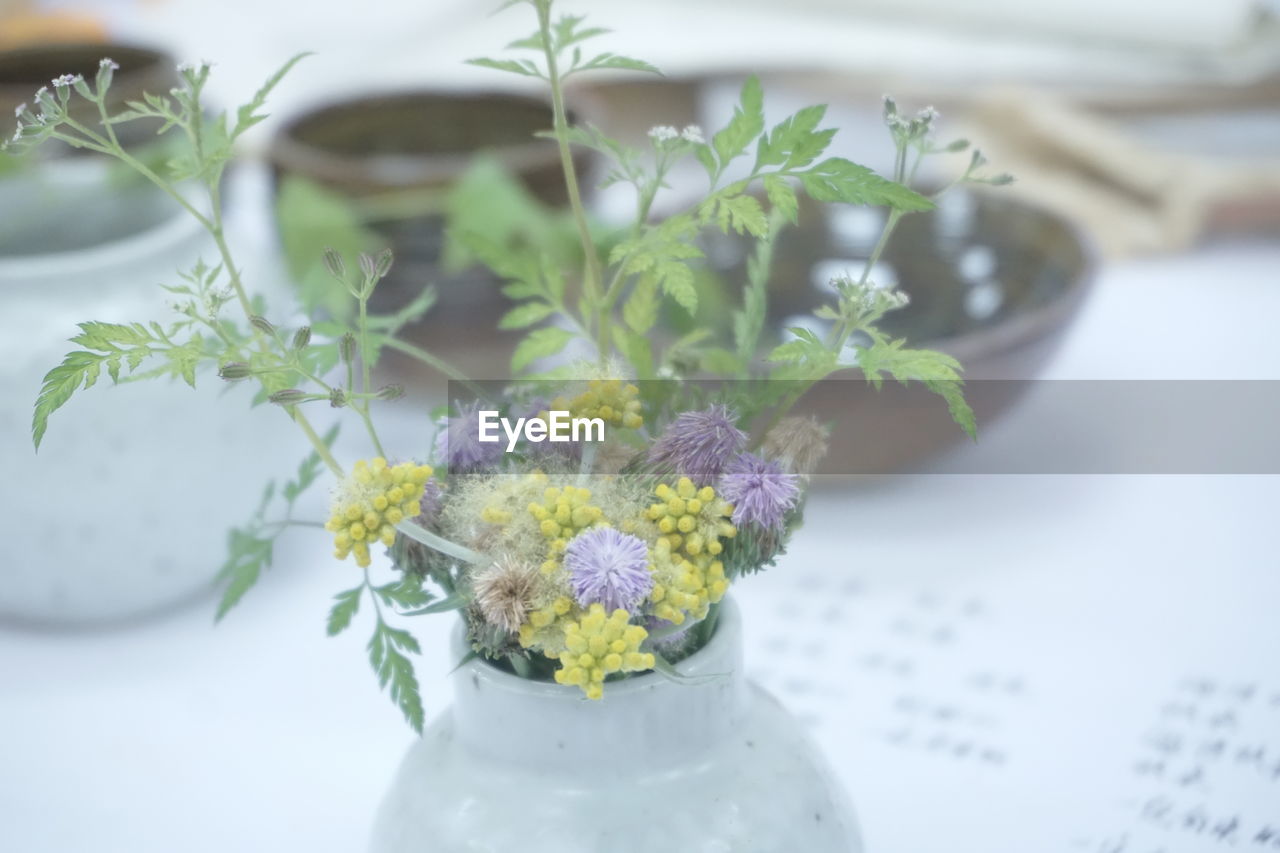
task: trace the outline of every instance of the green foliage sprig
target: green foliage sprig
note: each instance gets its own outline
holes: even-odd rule
[[[935,114],[928,110],[908,119],[886,98],[884,118],[896,149],[894,173],[887,178],[844,158],[825,156],[836,130],[822,127],[826,107],[810,106],[767,128],[760,82],[747,79],[732,118],[707,140],[699,128],[654,128],[645,149],[625,145],[592,126],[569,126],[564,81],[581,73],[611,70],[658,72],[645,61],[586,47],[607,32],[574,15],[553,16],[553,0],[511,0],[502,7],[532,6],[538,30],[508,45],[520,58],[473,60],[476,65],[546,81],[552,98],[552,137],[559,151],[579,251],[565,251],[560,228],[532,228],[517,243],[480,232],[488,217],[467,215],[465,204],[451,212],[453,251],[482,261],[506,282],[502,292],[517,304],[497,322],[502,329],[528,329],[512,355],[513,372],[534,375],[542,360],[559,354],[575,339],[588,343],[606,373],[621,355],[636,378],[683,377],[706,371],[739,378],[788,379],[743,403],[743,416],[777,422],[812,384],[838,370],[859,369],[873,385],[889,379],[921,382],[944,398],[956,420],[973,435],[974,415],[963,399],[959,364],[944,354],[909,347],[877,330],[885,313],[905,304],[902,294],[876,287],[870,276],[902,217],[934,206],[935,200],[909,188],[923,159],[967,149],[963,140],[939,148],[931,141]],[[276,540],[285,528],[321,525],[293,518],[296,499],[327,470],[340,479],[347,473],[331,450],[336,428],[320,436],[302,410],[318,403],[355,415],[377,455],[387,456],[375,426],[375,405],[403,397],[403,388],[372,386],[372,371],[384,349],[394,348],[459,381],[467,377],[442,359],[397,337],[400,330],[432,308],[436,294],[429,288],[392,316],[370,314],[369,300],[392,266],[391,253],[361,254],[352,269],[338,251],[323,253],[324,282],[309,282],[302,296],[309,320],[293,329],[277,325],[266,301],[247,287],[225,235],[222,184],[237,139],[262,120],[268,95],[305,54],[290,59],[235,113],[210,113],[202,98],[210,73],[208,64],[181,68],[181,84],[166,94],[149,93],[114,115],[105,106],[116,64],[104,59],[93,81],[64,75],[36,94],[33,108],[20,107],[14,146],[21,150],[54,140],[112,158],[156,186],[207,230],[218,252],[212,264],[200,259],[165,291],[176,298],[173,322],[82,323],[72,350],[45,377],[35,406],[31,434],[38,449],[53,413],[105,374],[114,382],[171,376],[194,386],[210,371],[225,381],[254,383],[257,402],[275,404],[297,424],[311,448],[294,477],[278,489],[270,483],[246,524],[231,531],[218,619],[235,606],[271,564]],[[835,301],[816,312],[831,325],[826,337],[799,327],[761,359],[774,242],[781,228],[798,221],[800,192],[819,202],[885,206],[887,223],[860,276],[835,281]],[[350,628],[367,598],[375,626],[368,647],[370,666],[412,727],[421,731],[424,710],[410,655],[421,653],[417,639],[388,619],[456,610],[471,603],[458,566],[485,563],[486,557],[407,520],[395,525],[401,535],[436,550],[448,563],[375,585],[366,568],[362,583],[335,596],[326,627],[333,635]],[[693,317],[705,295],[699,291],[700,237],[710,229],[754,240],[740,306],[734,306],[724,341],[701,329],[665,345],[655,333],[664,311],[674,308]],[[613,234],[592,226],[584,206],[571,150],[576,146],[592,149],[608,162],[607,182],[631,185],[637,202],[631,223]],[[655,221],[654,204],[673,170],[685,159],[701,164],[709,182],[701,200]],[[158,121],[160,135],[176,138],[175,155],[161,166],[146,161],[120,145],[114,126],[142,119]],[[958,182],[1008,183],[1009,177],[977,174],[986,161],[976,152]],[[74,119],[68,106],[76,96],[97,106],[97,124]]]
[[[540,29],[508,46],[534,58],[471,60],[474,65],[547,80],[552,88],[554,124],[549,134],[559,146],[585,258],[576,295],[567,290],[567,274],[533,250],[524,255],[481,253],[482,259],[508,283],[503,293],[521,303],[504,317],[504,328],[533,328],[515,350],[511,368],[519,374],[563,350],[575,337],[589,341],[603,361],[617,352],[627,359],[639,379],[700,371],[746,378],[764,371],[769,378],[793,380],[781,397],[761,396],[776,405],[770,423],[780,419],[809,385],[839,370],[859,368],[873,384],[888,376],[902,382],[919,381],[944,397],[958,423],[973,436],[977,426],[961,390],[960,366],[946,354],[907,347],[905,341],[887,339],[875,326],[885,312],[906,303],[897,296],[882,302],[870,275],[902,216],[933,208],[940,192],[929,198],[909,188],[922,161],[932,154],[961,152],[969,146],[963,139],[939,148],[931,139],[936,113],[929,109],[912,118],[901,117],[893,100],[885,99],[885,118],[896,150],[894,174],[889,179],[844,158],[823,156],[837,131],[822,127],[826,106],[809,106],[768,128],[759,79],[747,78],[732,118],[706,141],[699,128],[654,128],[648,151],[627,146],[592,126],[570,127],[565,119],[563,82],[568,74],[606,66],[656,72],[652,66],[606,53],[613,64],[583,63],[583,43],[608,33],[603,28],[583,28],[580,16],[552,16],[553,0],[513,0],[501,8],[529,4],[535,11]],[[825,341],[806,329],[789,329],[794,338],[772,350],[763,369],[755,360],[767,313],[766,284],[776,231],[798,220],[800,190],[816,201],[888,207],[889,215],[879,241],[859,278],[836,282],[837,300],[816,312],[833,326]],[[715,341],[707,334],[662,354],[654,352],[652,334],[666,301],[693,315],[700,299],[694,267],[704,255],[697,240],[707,228],[756,240],[741,307],[734,310],[730,341]],[[634,219],[603,258],[588,228],[569,151],[572,145],[590,148],[608,162],[606,182],[632,185],[636,199]],[[701,200],[657,222],[650,219],[654,202],[672,169],[688,157],[698,161],[708,176],[708,190]],[[976,172],[985,162],[976,151],[967,170],[956,182],[1006,183],[1009,177],[982,178]],[[482,243],[481,235],[462,236],[470,246]]]

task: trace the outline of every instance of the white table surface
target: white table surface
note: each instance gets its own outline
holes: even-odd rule
[[[982,838],[986,853],[1075,850],[1128,826],[1127,800],[1112,789],[1125,781],[1162,695],[1198,673],[1254,682],[1280,696],[1280,563],[1271,538],[1280,477],[934,475],[927,473],[868,482],[855,491],[822,493],[812,501],[806,527],[782,565],[737,587],[747,620],[749,668],[806,720],[855,796],[873,853],[953,850],[945,839]],[[323,543],[302,534],[285,540],[275,568],[216,631],[209,600],[146,624],[99,633],[0,632],[0,849],[19,851],[360,850],[376,803],[411,736],[367,670],[362,627],[331,641],[322,629],[331,594],[354,584],[351,565],[333,562]],[[1185,256],[1108,267],[1049,374],[1058,378],[1280,378],[1271,342],[1280,306],[1280,245],[1253,242],[1213,245]],[[447,617],[415,622],[425,652],[419,668],[429,713],[448,703]],[[965,470],[964,458],[1044,424],[1020,423],[1017,413],[986,432],[983,445],[939,461],[934,471]],[[1277,820],[1280,785],[1233,799],[1256,820]],[[1280,761],[1280,712],[1253,724]],[[241,213],[241,236],[262,235],[260,209]]]
[[[855,797],[871,853],[1145,852],[1219,850],[1205,834],[1136,818],[1153,797],[1169,796],[1178,808],[1238,814],[1242,832],[1280,823],[1280,782],[1223,770],[1207,784],[1173,787],[1135,772],[1164,708],[1208,677],[1218,697],[1254,684],[1252,714],[1238,714],[1236,735],[1280,763],[1280,563],[1273,536],[1280,476],[993,476],[923,472],[814,498],[804,530],[783,564],[737,589],[747,623],[748,667],[808,723]],[[302,534],[285,540],[275,568],[216,631],[209,600],[146,624],[102,632],[44,633],[0,629],[0,851],[348,851],[362,849],[375,805],[412,736],[368,672],[362,627],[333,641],[323,635],[331,594],[355,584],[352,567],[332,561],[324,544]],[[1280,379],[1273,341],[1280,310],[1280,244],[1254,241],[1215,244],[1184,255],[1108,267],[1048,375],[1068,379]],[[429,714],[448,703],[447,617],[414,624],[425,651],[418,669]],[[966,456],[1051,426],[1015,415],[984,433],[984,445],[939,461],[934,471],[966,471]],[[262,211],[240,211],[241,236],[262,235]],[[1273,849],[1243,837],[1236,850]]]

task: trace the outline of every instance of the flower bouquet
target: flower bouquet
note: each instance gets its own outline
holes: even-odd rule
[[[406,625],[416,616],[456,611],[463,617],[456,645],[466,680],[453,721],[444,716],[421,743],[418,779],[395,786],[378,824],[381,849],[416,849],[425,832],[446,849],[540,849],[574,784],[525,798],[526,823],[515,822],[500,780],[519,777],[520,755],[544,773],[559,772],[546,753],[555,742],[579,782],[593,754],[574,734],[610,738],[638,773],[661,769],[667,779],[652,797],[673,804],[705,800],[709,789],[740,804],[734,826],[711,822],[703,835],[639,821],[622,842],[611,804],[580,825],[581,850],[631,850],[682,838],[756,839],[731,848],[771,850],[764,811],[782,818],[786,838],[801,838],[792,818],[820,800],[812,849],[851,850],[856,837],[834,787],[787,718],[743,685],[737,658],[738,623],[726,595],[737,579],[773,564],[802,520],[806,484],[825,448],[828,426],[791,412],[808,388],[839,370],[858,369],[870,381],[919,381],[940,395],[963,428],[975,430],[955,360],[882,335],[876,323],[906,299],[870,276],[899,219],[935,203],[908,186],[926,156],[964,150],[968,143],[934,144],[932,109],[907,117],[886,97],[883,115],[897,155],[891,178],[824,152],[836,131],[821,127],[825,107],[810,107],[766,128],[760,82],[748,79],[732,119],[708,138],[700,128],[654,128],[644,149],[625,146],[594,127],[568,125],[563,84],[574,75],[611,69],[655,73],[646,62],[586,47],[606,32],[573,15],[553,16],[553,0],[511,0],[535,13],[537,30],[510,46],[516,58],[474,60],[481,66],[545,81],[579,247],[571,259],[534,244],[500,245],[475,229],[450,236],[500,276],[514,305],[498,326],[529,330],[514,352],[510,383],[473,383],[431,352],[397,339],[397,329],[431,307],[431,290],[392,316],[370,314],[369,298],[393,262],[388,252],[351,259],[325,253],[332,288],[324,315],[273,311],[248,286],[223,229],[222,178],[238,137],[263,119],[266,99],[297,56],[233,114],[211,114],[201,100],[210,66],[183,66],[181,87],[108,111],[114,63],[104,58],[95,80],[61,76],[18,111],[18,148],[54,139],[120,160],[162,189],[209,231],[219,257],[195,262],[168,291],[176,312],[172,324],[83,322],[72,352],[46,375],[32,422],[37,448],[53,413],[106,372],[111,379],[173,377],[194,386],[203,374],[257,385],[257,402],[278,406],[311,446],[295,480],[267,490],[245,525],[231,532],[219,619],[239,601],[270,563],[276,538],[295,526],[324,526],[337,558],[354,564],[355,585],[337,595],[327,622],[333,636],[353,626],[365,601],[374,625],[368,653],[378,679],[415,730],[424,730],[424,706],[411,658],[421,647]],[[772,341],[765,328],[772,240],[796,216],[799,191],[819,201],[888,207],[883,233],[863,269],[832,281],[832,300],[811,323]],[[374,417],[381,406],[403,405],[404,388],[373,385],[371,371],[387,348],[411,356],[450,377],[453,397],[428,447],[384,449]],[[698,311],[699,236],[708,229],[750,238],[756,245],[729,332],[665,336],[658,321],[665,310]],[[610,163],[607,180],[635,188],[635,219],[621,228],[592,225],[581,200],[571,147],[586,146]],[[163,170],[145,164],[120,146],[116,126],[151,118],[186,143]],[[700,164],[709,179],[705,198],[662,219],[651,214],[674,166],[688,159]],[[719,781],[694,783],[670,769],[722,742],[733,720],[758,733],[759,754],[738,753],[699,765]],[[350,414],[367,435],[370,458],[345,465],[332,451],[337,425],[321,434],[307,412],[316,407]],[[327,469],[332,476],[332,512],[325,522],[295,520],[294,504]],[[765,762],[792,781],[790,792],[749,790],[753,769]],[[472,810],[462,823],[419,813],[465,799]],[[977,174],[984,161],[975,151],[957,182],[1007,183]],[[76,119],[73,97],[97,105],[98,123]],[[415,785],[433,785],[430,802],[409,796]],[[454,734],[470,758],[457,763]]]

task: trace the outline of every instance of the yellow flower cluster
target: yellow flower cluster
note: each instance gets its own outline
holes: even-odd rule
[[[500,477],[488,486],[488,499],[480,514],[481,520],[488,523],[504,526],[512,522],[513,512],[522,511],[530,499],[544,491],[549,478],[542,470],[535,470],[521,477]]]
[[[595,603],[579,621],[569,622],[565,627],[565,649],[560,655],[561,668],[554,673],[556,682],[563,685],[575,685],[581,688],[588,699],[600,699],[603,694],[603,683],[607,675],[619,672],[632,672],[652,669],[656,662],[653,654],[640,652],[639,647],[649,634],[643,627],[629,624],[630,616],[626,610],[618,609],[606,617],[603,605]]]
[[[674,551],[668,539],[659,539],[652,550],[655,582],[648,599],[654,603],[653,614],[658,618],[679,625],[689,616],[697,621],[707,615],[710,604],[719,602],[727,592],[729,584],[721,561],[705,554],[689,559]]]
[[[697,489],[689,478],[682,476],[674,488],[666,484],[658,484],[654,493],[659,501],[649,506],[647,514],[673,549],[679,549],[693,559],[707,554],[713,557],[722,552],[721,538],[731,538],[736,535],[736,528],[727,519],[733,515],[733,506],[717,496],[714,488],[707,486]]]
[[[713,487],[707,486],[698,489],[689,478],[681,478],[674,486],[659,484],[654,493],[659,500],[648,507],[647,516],[657,526],[660,536],[652,550],[655,584],[649,598],[654,604],[654,616],[681,625],[689,615],[698,620],[705,617],[711,604],[721,600],[729,587],[722,562],[716,558],[723,550],[721,539],[735,537],[736,529],[728,519],[733,513],[733,506],[717,496]]]
[[[564,630],[567,624],[572,621],[573,602],[568,596],[562,595],[546,606],[530,612],[525,622],[519,627],[518,638],[522,648],[537,648],[549,657],[555,657],[563,647]]]
[[[369,461],[359,460],[335,493],[326,529],[334,533],[335,557],[341,560],[354,553],[358,566],[367,567],[370,563],[369,544],[379,542],[389,547],[393,543],[395,534],[394,526],[404,519],[418,516],[425,483],[432,474],[431,466],[406,463],[389,466],[384,458],[378,457]]]
[[[545,490],[542,503],[534,502],[529,504],[528,511],[539,524],[540,531],[548,543],[547,557],[540,567],[544,575],[552,575],[560,565],[560,559],[569,541],[580,532],[600,521],[603,513],[600,507],[590,504],[591,493],[589,489],[566,485],[562,487],[549,487]]]
[[[624,384],[620,379],[593,379],[588,382],[587,390],[570,400],[560,397],[553,401],[552,408],[558,410],[568,410],[573,417],[600,418],[610,425],[638,429],[643,423],[637,386],[628,383]]]

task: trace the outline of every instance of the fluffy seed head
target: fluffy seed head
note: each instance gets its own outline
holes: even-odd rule
[[[476,605],[486,621],[510,634],[516,633],[532,609],[534,595],[539,578],[536,567],[509,555],[501,555],[494,563],[476,573],[472,579]]]

